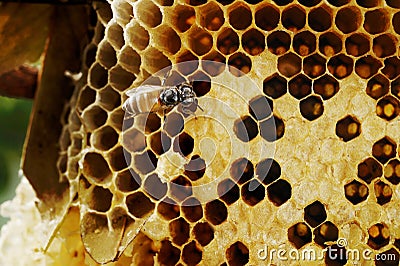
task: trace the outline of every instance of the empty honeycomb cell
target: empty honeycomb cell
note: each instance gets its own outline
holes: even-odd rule
[[[287,29],[291,31],[296,32],[303,28],[305,26],[306,20],[306,14],[305,10],[298,6],[294,5],[293,5],[284,9],[282,13],[281,22],[283,26]]]
[[[369,157],[362,161],[358,166],[358,177],[365,181],[365,182],[369,184],[375,179],[382,176],[383,171],[382,168],[381,164],[373,158]]]
[[[78,100],[76,106],[77,110],[81,112],[87,107],[91,104],[95,102],[96,98],[96,91],[88,86],[85,86],[80,92],[78,98]]]
[[[356,33],[347,37],[345,42],[345,46],[347,54],[355,56],[361,56],[368,52],[370,49],[370,41],[367,35],[365,35],[360,33]]]
[[[390,182],[395,185],[398,185],[400,182],[400,161],[397,159],[392,159],[392,160],[388,162],[384,169],[384,175],[386,179]]]
[[[338,53],[342,50],[342,42],[341,37],[337,34],[333,32],[328,32],[319,36],[319,51],[327,57],[330,57]]]
[[[157,0],[156,2],[161,6],[172,6],[174,3],[174,1],[172,0]]]
[[[357,30],[360,26],[362,18],[360,11],[357,7],[351,6],[349,7],[345,7],[340,9],[337,13],[335,19],[335,24],[339,30],[346,34],[351,33]]]
[[[381,74],[377,74],[368,81],[366,91],[367,95],[376,100],[377,100],[388,93],[389,91],[389,80]]]
[[[203,217],[203,210],[201,204],[199,200],[193,197],[186,199],[182,204],[182,211],[185,217],[188,221],[193,223],[198,221],[199,220]]]
[[[395,118],[399,115],[400,111],[400,105],[399,100],[389,95],[382,98],[377,102],[376,108],[376,112],[378,116],[384,119],[389,121]]]
[[[270,5],[264,5],[257,9],[255,13],[255,22],[256,26],[263,30],[267,31],[271,31],[277,27],[279,22],[280,16],[279,10],[274,6]]]
[[[167,183],[163,182],[160,177],[156,174],[151,174],[145,179],[144,184],[143,186],[145,191],[152,197],[156,200],[159,200],[163,198],[167,193]]]
[[[336,127],[335,132],[337,136],[345,142],[347,142],[359,136],[361,132],[361,124],[357,118],[353,116],[349,115],[347,115],[347,116],[341,119],[336,123]]]
[[[381,71],[386,77],[392,80],[399,76],[400,74],[400,60],[398,57],[394,56],[384,60],[384,67]]]
[[[138,130],[134,128],[130,128],[124,132],[123,139],[123,147],[130,152],[139,152],[143,151],[146,147],[147,146],[146,142],[146,138],[144,134]]]
[[[259,31],[255,29],[250,29],[242,35],[242,46],[245,51],[249,54],[253,56],[257,55],[264,51],[265,47],[265,36]]]
[[[139,74],[140,70],[141,62],[141,58],[139,54],[131,47],[127,45],[125,45],[121,50],[119,53],[118,58],[118,63],[125,69],[135,74]]]
[[[253,98],[249,101],[249,112],[250,114],[254,119],[259,121],[264,119],[268,117],[272,114],[273,105],[273,101],[268,98],[264,96],[260,95]]]
[[[328,62],[328,69],[331,74],[335,77],[339,79],[342,79],[350,75],[353,71],[353,62],[352,58],[349,57],[342,54],[336,56],[331,58]]]
[[[233,27],[234,29],[239,30],[243,30],[250,26],[250,25],[252,21],[252,15],[251,11],[246,5],[242,4],[237,4],[229,9],[228,11],[229,15],[229,25]]]
[[[93,64],[89,70],[89,76],[88,80],[90,85],[94,88],[98,89],[103,87],[107,84],[108,80],[108,74],[107,70],[100,65],[100,64],[96,62],[96,63]]]
[[[196,155],[193,155],[188,163],[184,165],[184,173],[191,181],[195,181],[201,178],[204,174],[206,170],[206,164],[204,160],[199,155],[195,154]]]
[[[268,50],[272,53],[276,55],[282,55],[288,51],[290,47],[291,43],[291,38],[289,34],[283,31],[275,31],[273,32],[267,36],[267,42]]]
[[[89,68],[96,60],[97,46],[92,43],[86,47],[84,52],[83,61],[86,67]]]
[[[254,167],[252,163],[248,159],[244,158],[240,158],[235,160],[232,164],[230,168],[230,175],[234,181],[235,181],[239,184],[243,184],[253,178],[254,174]]]
[[[162,155],[163,154],[169,150],[171,146],[171,140],[164,132],[158,131],[150,136],[149,140],[149,144],[153,152],[158,155]]]
[[[239,198],[239,189],[238,185],[233,182],[233,181],[229,179],[225,179],[218,184],[217,189],[218,197],[227,204],[230,205],[237,201]]]
[[[283,137],[285,131],[285,127],[284,123],[282,119],[274,115],[274,116],[263,121],[259,123],[260,131],[260,135],[261,137],[269,142],[273,142]]]
[[[110,44],[109,42],[103,39],[99,44],[98,49],[97,56],[97,60],[104,68],[109,69],[117,63],[116,51],[114,49]]]
[[[162,50],[167,52],[171,54],[175,54],[180,50],[181,46],[181,42],[180,38],[176,32],[170,27],[168,26],[162,25],[159,27],[157,27],[157,34],[152,35],[152,37],[154,41],[154,43],[157,43],[158,47]]]
[[[109,73],[110,85],[115,89],[119,91],[123,91],[130,87],[135,79],[137,79],[135,75],[127,71],[120,66],[116,66],[111,69]]]
[[[155,170],[157,166],[158,160],[155,154],[150,150],[146,150],[142,153],[137,155],[136,154],[133,160],[136,168],[140,173],[145,174],[149,173],[154,170]]]
[[[191,153],[193,152],[194,144],[194,140],[188,133],[184,132],[183,132],[177,136],[174,140],[173,146],[173,150],[176,152],[178,152],[184,156],[188,157],[187,156]]]
[[[321,55],[317,54],[314,54],[304,59],[303,64],[303,72],[311,78],[316,78],[320,76],[325,73],[326,69],[326,60]]]
[[[244,202],[250,206],[254,206],[264,199],[265,197],[265,189],[263,185],[261,185],[258,181],[253,179],[246,183],[241,187],[241,197]]]
[[[354,180],[349,183],[347,183],[344,187],[345,197],[354,205],[355,205],[367,199],[369,192],[368,187],[364,184],[363,184],[356,180]]]
[[[109,124],[119,132],[121,132],[123,127],[124,119],[125,112],[121,109],[123,108],[117,108],[110,114],[109,119]]]
[[[400,100],[400,78],[397,79],[391,83],[391,93]]]
[[[192,185],[190,181],[185,177],[181,175],[172,180],[169,184],[170,188],[170,193],[173,198],[180,202],[181,202],[192,195]]]
[[[283,6],[288,4],[294,1],[292,0],[272,0],[279,6]]]
[[[293,244],[295,248],[299,249],[312,241],[312,235],[311,230],[307,224],[303,222],[298,222],[300,223],[295,224],[288,229],[288,240]]]
[[[314,242],[320,245],[321,246],[326,247],[326,242],[332,242],[337,240],[338,238],[339,231],[337,227],[332,222],[328,221],[326,222],[325,222],[315,229],[314,230]]]
[[[173,200],[169,198],[166,198],[166,199],[158,203],[157,210],[157,211],[161,216],[167,220],[171,220],[180,216],[180,212],[179,205]]]
[[[377,250],[389,244],[390,237],[390,233],[389,229],[387,225],[383,223],[379,223],[372,225],[368,230],[368,240],[367,244],[372,248],[376,250]]]
[[[234,76],[239,77],[251,71],[252,65],[251,59],[243,53],[239,52],[234,54],[230,56],[228,62],[229,70]]]
[[[331,12],[332,12],[330,8],[324,5],[318,7],[311,10],[308,15],[308,23],[310,27],[314,30],[318,32],[322,32],[328,30],[331,26],[332,20],[331,16]]]
[[[177,5],[173,11],[174,16],[172,18],[171,24],[174,25],[179,32],[184,32],[188,30],[195,22],[196,18],[194,9],[192,7],[185,5]]]
[[[300,104],[300,112],[303,117],[310,121],[312,121],[318,118],[323,114],[324,110],[323,101],[322,103],[321,97],[314,95],[312,95],[300,101],[299,106]]]
[[[117,146],[117,147],[110,151],[107,156],[109,160],[108,160],[112,170],[115,171],[119,171],[127,167],[127,163],[125,159],[123,148],[121,146]]]
[[[280,206],[290,199],[292,194],[292,188],[290,184],[290,183],[285,180],[280,179],[278,180],[267,187],[267,192],[269,200],[276,206]]]
[[[190,30],[188,34],[189,38],[188,40],[189,42],[189,46],[194,53],[199,56],[203,55],[210,51],[213,45],[213,39],[211,35],[206,31],[200,28],[196,27],[191,29]]]
[[[400,254],[399,253],[396,249],[392,248],[383,252],[379,253],[379,258],[381,258],[380,260],[376,260],[375,263],[376,266],[395,266],[399,265],[400,258]],[[385,260],[383,259],[384,257],[385,259]]]
[[[325,75],[318,79],[314,81],[313,88],[314,92],[319,95],[325,100],[327,100],[333,97],[339,90],[339,85],[338,81],[331,76],[327,74],[325,74]]]
[[[99,186],[95,186],[91,192],[88,201],[88,205],[91,210],[93,210],[101,212],[105,212],[109,210],[111,206],[113,195],[110,191],[110,190]]]
[[[312,7],[317,5],[322,1],[320,0],[298,0],[299,3],[304,6],[308,7]]]
[[[387,203],[391,200],[393,192],[390,186],[382,181],[377,181],[374,185],[374,190],[376,198],[378,204],[383,205]]]
[[[110,23],[107,28],[106,34],[107,38],[112,46],[116,49],[120,49],[124,46],[125,42],[124,37],[124,29],[122,29],[122,27],[115,22],[110,22]]]
[[[177,135],[183,131],[184,125],[184,121],[183,116],[178,113],[174,112],[170,112],[166,117],[166,119],[163,125],[163,129],[169,136],[173,137]]]
[[[225,6],[226,5],[232,4],[231,3],[235,0],[217,0],[217,2]]]
[[[193,81],[192,82],[193,89],[197,97],[200,97],[206,95],[211,89],[211,81],[210,77],[203,72],[199,71],[200,72],[196,72],[193,76],[191,76],[189,80]]]
[[[208,1],[204,0],[187,0],[188,4],[189,4],[193,6],[199,6],[204,4]]]
[[[161,126],[161,118],[155,113],[150,113],[146,115],[145,127],[144,129],[146,134],[149,134],[154,132],[158,130]]]
[[[99,102],[102,107],[108,111],[111,111],[117,109],[121,104],[121,98],[119,93],[114,90],[111,86],[106,86],[105,88],[101,89],[98,93],[99,98]]]
[[[209,75],[213,77],[217,76],[222,73],[225,69],[225,65],[226,59],[223,55],[216,51],[212,50],[209,53],[202,58],[202,69]]]
[[[320,201],[316,201],[311,204],[305,207],[304,212],[304,219],[312,228],[316,227],[326,220],[327,216],[324,204],[323,205]]]
[[[214,230],[212,226],[207,222],[199,222],[201,223],[197,223],[193,228],[192,232],[197,242],[203,247],[208,245],[214,238]]]
[[[159,71],[171,65],[171,61],[160,51],[153,47],[151,47],[147,49],[146,48],[145,55],[141,57],[145,59],[144,60],[143,65],[147,65],[147,69],[150,73],[154,73]]]
[[[157,26],[161,23],[162,19],[162,14],[158,6],[156,5],[151,1],[139,1],[136,6],[136,10],[135,14],[136,16],[142,23],[151,28],[153,28]]]
[[[247,246],[241,242],[239,241],[238,241],[231,245],[230,245],[228,249],[226,250],[225,254],[227,261],[230,266],[242,266],[246,265],[249,261],[249,250]]]
[[[128,42],[130,46],[139,50],[143,50],[149,45],[149,41],[150,37],[148,31],[144,28],[138,23],[134,21],[132,21],[125,29],[125,34]]]
[[[285,94],[286,94],[288,85],[286,79],[282,77],[278,74],[274,74],[271,76],[266,78],[263,82],[263,91],[266,95],[271,97],[271,98],[275,99],[279,98]]]
[[[178,64],[177,67],[178,71],[184,75],[189,75],[191,74],[198,69],[199,64],[195,61],[198,61],[198,58],[193,54],[189,51],[183,51],[178,57],[177,55],[176,61],[177,63],[188,62],[186,61],[191,61],[190,64]]]
[[[397,13],[393,15],[392,22],[393,27],[395,32],[398,34],[400,34],[400,12],[397,12]]]
[[[339,7],[347,4],[352,0],[328,0],[329,3],[334,6]]]
[[[371,11],[367,11],[364,16],[364,29],[371,34],[377,34],[386,31],[390,24],[389,17],[389,15],[386,10],[382,9],[376,9]]]
[[[301,71],[301,60],[296,54],[292,53],[288,53],[278,58],[278,66],[277,66],[280,73],[284,76],[289,78],[297,74]]]
[[[205,207],[205,217],[210,223],[214,225],[218,225],[222,223],[227,220],[228,215],[228,211],[224,203],[217,199],[207,203]]]
[[[216,31],[220,29],[220,28],[224,23],[225,21],[223,12],[220,7],[216,4],[212,2],[206,5],[202,6],[199,10],[200,16],[200,24],[202,27],[212,31]]]
[[[119,191],[124,192],[131,192],[137,190],[140,186],[142,184],[138,183],[141,180],[138,174],[132,169],[128,169],[118,173],[115,180],[115,184]]]
[[[240,140],[244,142],[248,142],[255,138],[258,134],[258,126],[256,122],[251,117],[247,115],[241,118],[240,118],[235,121],[233,126],[233,130],[235,134]]]
[[[87,153],[86,153],[83,159],[83,168],[82,170],[84,175],[89,178],[93,179],[97,184],[100,183],[104,183],[108,181],[112,176],[112,174],[106,160],[98,153],[93,152],[89,152]]]
[[[293,39],[293,47],[297,54],[301,56],[306,56],[314,52],[316,48],[316,38],[314,34],[308,31],[303,31],[301,32],[296,34]]]
[[[358,59],[357,60],[355,64],[355,71],[361,78],[366,79],[367,79],[375,75],[382,66],[382,63],[377,59],[369,55]]]
[[[169,266],[173,266],[177,264],[180,259],[181,255],[181,254],[180,250],[176,247],[172,245],[172,243],[168,240],[165,240],[161,241],[161,247],[159,251],[157,256],[158,260],[161,265]]]
[[[343,246],[339,246],[336,244],[327,247],[325,255],[325,259],[324,261],[326,266],[336,266],[347,265],[345,264],[347,263],[349,256],[345,254],[349,254],[345,247]]]
[[[177,219],[170,222],[169,225],[170,236],[172,237],[172,242],[177,245],[180,246],[184,244],[188,241],[189,237],[190,229],[189,223],[183,218],[181,217]]]
[[[289,93],[294,97],[299,100],[311,94],[312,81],[309,78],[302,74],[300,74],[290,80],[289,83]]]
[[[381,0],[356,0],[356,3],[360,6],[367,8],[370,8],[375,7],[381,4]]]
[[[197,244],[195,240],[192,241],[186,245],[184,247],[182,251],[182,260],[189,266],[194,266],[199,264],[202,259],[202,250]]]
[[[256,173],[257,179],[261,181],[263,184],[267,185],[273,182],[279,178],[281,174],[281,168],[279,164],[273,159],[269,158],[265,159],[264,159],[257,164],[256,167]]]
[[[155,205],[143,192],[135,192],[135,193],[128,195],[125,200],[125,203],[130,213],[134,216],[138,218],[143,218],[145,215],[149,213],[154,209]]]
[[[396,46],[397,44],[396,39],[393,35],[389,34],[383,34],[373,39],[373,51],[375,55],[381,58],[393,55],[396,51]]]

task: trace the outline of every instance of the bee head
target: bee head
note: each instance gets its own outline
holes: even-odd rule
[[[183,84],[178,88],[179,90],[179,100],[184,106],[188,106],[195,102],[195,98],[196,96],[192,86],[187,84]]]

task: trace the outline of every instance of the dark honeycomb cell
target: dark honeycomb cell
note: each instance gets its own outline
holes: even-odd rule
[[[131,25],[125,29],[126,33],[129,37],[128,39],[132,40],[129,42],[133,47],[134,48],[138,50],[144,50],[149,44],[150,37],[148,31],[136,22],[132,23],[131,24]],[[121,28],[122,32],[124,31]]]
[[[347,116],[341,119],[336,123],[336,127],[335,132],[337,136],[345,142],[347,142],[359,136],[361,132],[361,125],[359,121],[356,117],[349,115],[347,115]]]
[[[380,74],[377,74],[369,80],[367,84],[366,93],[372,98],[376,100],[377,100],[388,93],[389,91],[389,80],[384,76]]]
[[[110,86],[106,86],[105,88],[99,91],[99,101],[101,106],[105,109],[109,111],[112,111],[118,108],[121,104],[121,99],[120,94],[116,91]]]
[[[251,59],[243,53],[239,52],[240,53],[236,53],[229,57],[228,64],[229,70],[234,76],[239,77],[251,71],[252,65]]]
[[[183,132],[177,136],[174,140],[173,146],[173,150],[176,152],[178,152],[184,156],[186,156],[186,157],[192,153],[194,146],[194,140],[188,133],[184,132]]]
[[[134,156],[134,164],[137,170],[143,174],[147,174],[156,169],[158,161],[158,160],[155,154],[150,150],[147,150],[142,153]]]
[[[318,32],[322,32],[328,30],[331,26],[332,21],[331,16],[331,12],[332,12],[330,8],[324,5],[313,9],[309,12],[308,17],[308,23],[310,27],[314,30]]]
[[[200,222],[202,223],[197,223],[194,227],[192,231],[195,239],[201,246],[205,246],[209,244],[214,238],[214,230],[212,226],[209,223],[205,222]]]
[[[301,32],[296,34],[293,39],[293,47],[295,51],[295,52],[301,56],[306,56],[314,52],[316,48],[316,39],[315,34],[312,33],[308,31],[303,31]]]
[[[159,200],[163,198],[167,193],[167,183],[163,182],[157,174],[152,174],[146,178],[144,182],[144,190],[152,197],[156,200]]]
[[[278,66],[277,66],[280,73],[284,76],[289,78],[295,75],[301,71],[301,59],[296,54],[292,53],[288,53],[278,58]]]
[[[140,187],[140,183],[137,183],[141,180],[138,174],[131,169],[127,169],[118,173],[116,178],[115,180],[115,184],[118,190],[122,192],[130,192],[136,190]]]
[[[329,3],[334,6],[339,7],[347,4],[352,0],[328,0]]]
[[[256,122],[251,117],[246,115],[246,116],[236,120],[234,123],[233,130],[235,134],[241,141],[248,142],[255,138],[258,134],[258,127]]]
[[[292,194],[292,189],[290,183],[285,180],[280,179],[278,180],[267,187],[267,192],[269,200],[276,206],[280,206],[290,199]]]
[[[265,35],[259,31],[255,29],[251,29],[247,31],[242,35],[242,41],[241,39],[243,49],[249,54],[253,56],[255,56],[261,53],[265,50]]]
[[[254,174],[254,168],[252,162],[245,158],[239,158],[233,162],[230,168],[230,174],[233,180],[237,182],[238,184],[242,184],[248,181],[253,178]]]
[[[149,139],[149,143],[152,150],[155,154],[160,155],[164,154],[166,152],[170,149],[171,145],[171,140],[164,132],[158,131],[150,136]]]
[[[273,159],[268,158],[259,162],[256,166],[256,175],[258,180],[260,180],[263,184],[267,185],[273,182],[279,178],[281,174],[281,168],[279,164]]]
[[[153,28],[157,26],[161,23],[162,19],[162,14],[158,6],[156,5],[152,2],[142,1],[144,2],[138,2],[137,6],[135,7],[139,10],[145,10],[145,12],[139,12],[138,15],[138,19],[142,22],[147,26],[151,28]]]
[[[400,78],[398,78],[392,82],[391,85],[391,93],[400,100]]]
[[[312,121],[318,118],[323,114],[324,110],[323,102],[319,96],[312,95],[300,101],[300,112],[303,117],[310,121]]]
[[[197,243],[193,240],[184,247],[182,251],[182,260],[189,266],[194,266],[199,264],[202,259],[202,251],[201,247],[199,247]]]
[[[371,11],[367,11],[364,16],[365,17],[364,24],[364,29],[371,34],[377,34],[386,31],[388,27],[390,24],[389,18],[389,14],[383,9],[376,9]]]
[[[325,242],[329,242],[336,241],[338,238],[339,230],[332,222],[328,221],[326,222],[325,222],[315,229],[314,230],[313,235],[314,233],[314,242],[323,247],[327,247],[326,246]]]
[[[273,142],[283,137],[285,131],[285,127],[284,123],[282,119],[274,115],[274,116],[263,121],[259,123],[260,131],[260,136],[264,139],[269,142]]]
[[[345,46],[347,54],[358,57],[363,55],[369,51],[370,49],[370,41],[368,36],[360,33],[356,33],[347,37],[345,42]]]
[[[381,260],[376,260],[375,263],[376,266],[395,266],[399,265],[400,258],[400,254],[399,253],[396,249],[392,248],[383,252],[379,253],[379,258],[381,258]],[[384,257],[387,260],[383,260]]]
[[[110,151],[107,156],[108,157],[109,165],[110,165],[112,170],[114,171],[118,171],[123,170],[123,169],[128,167],[127,162],[128,162],[125,158],[124,151],[122,147],[121,146],[117,146],[117,147]]]
[[[328,63],[328,69],[331,74],[335,77],[339,79],[342,79],[348,76],[352,73],[353,69],[353,61],[351,58],[341,54],[330,59]]]
[[[316,78],[320,76],[325,73],[326,69],[326,60],[322,56],[318,54],[314,54],[304,59],[303,64],[303,69],[304,73],[308,75],[311,78]]]
[[[280,98],[282,96],[287,92],[287,83],[286,79],[282,77],[278,74],[274,74],[263,81],[263,92],[268,96],[269,96],[274,99]],[[400,84],[399,87],[400,89]]]
[[[394,56],[384,60],[384,67],[381,71],[386,77],[392,80],[393,79],[397,78],[400,74],[400,60],[398,57]]]
[[[130,152],[139,152],[143,151],[146,147],[146,138],[144,134],[138,130],[134,128],[131,128],[124,132],[122,137],[123,145],[126,150]]]
[[[161,216],[167,220],[171,220],[180,216],[180,212],[179,205],[173,200],[169,198],[166,198],[166,199],[158,203],[157,210],[157,211]]]
[[[118,65],[114,67],[109,71],[109,83],[111,87],[121,92],[129,88],[132,84],[136,77],[134,74],[127,71],[120,66]]]
[[[96,98],[96,91],[88,86],[85,86],[79,93],[78,99],[76,105],[77,110],[80,112],[81,112],[87,107],[91,104],[95,102]]]
[[[370,8],[378,6],[380,4],[380,0],[356,0],[356,2],[358,5],[366,8]]]
[[[183,116],[178,113],[174,112],[170,112],[166,117],[166,119],[163,125],[163,129],[169,136],[173,137],[179,134],[183,130],[184,126],[184,121]]]
[[[312,7],[317,5],[322,1],[320,0],[298,0],[299,3],[304,6],[308,7]]]
[[[373,225],[368,229],[368,234],[369,236],[367,244],[372,248],[376,250],[377,250],[389,244],[390,237],[390,233],[389,229],[387,225],[382,223],[378,223]]]
[[[209,75],[213,77],[215,77],[222,73],[225,69],[226,65],[226,59],[223,55],[216,51],[212,50],[206,55],[202,58],[202,69]],[[203,96],[201,94],[201,92],[199,96]]]
[[[397,45],[396,39],[393,35],[389,34],[383,34],[373,39],[373,52],[374,52],[376,56],[381,58],[393,55],[396,51],[396,43]]]
[[[346,264],[348,260],[349,254],[345,247],[343,246],[339,246],[336,244],[332,245],[327,248],[327,252],[325,254],[325,258],[324,263],[325,261],[326,266],[337,266],[346,265]]]
[[[351,6],[349,7],[345,7],[340,9],[337,13],[335,19],[335,23],[339,30],[346,34],[350,33],[355,31],[360,27],[361,23],[362,16],[359,9],[357,7]]]
[[[170,222],[169,225],[170,236],[172,237],[172,242],[177,245],[180,246],[186,243],[189,239],[190,228],[189,223],[183,218],[181,217],[177,219]]]
[[[369,55],[358,59],[357,60],[355,64],[355,71],[361,78],[366,79],[367,79],[375,75],[382,66],[382,64],[379,60]]]
[[[271,31],[277,27],[279,22],[280,16],[279,10],[274,6],[270,5],[265,5],[258,9],[257,10],[255,14],[255,22],[256,26],[263,30],[267,31]]]
[[[101,108],[97,106],[93,105],[85,110],[82,115],[83,120],[85,127],[86,125],[87,130],[92,131],[100,127],[106,123],[108,116],[106,111],[105,111]]]
[[[190,5],[197,6],[205,4],[207,1],[205,0],[190,0],[188,1]]]
[[[106,69],[102,67],[99,63],[94,63],[89,70],[89,75],[88,80],[90,85],[93,87],[97,89],[104,87],[106,84],[107,86],[108,78],[108,73]]]
[[[268,98],[264,96],[260,95],[255,97],[249,101],[249,112],[250,114],[254,119],[259,121],[264,119],[268,117],[272,114],[273,105],[273,101]]]
[[[397,159],[392,159],[392,160],[388,162],[384,169],[384,175],[386,179],[390,182],[395,185],[398,185],[400,182],[400,161]]]
[[[195,181],[199,179],[204,175],[206,168],[206,164],[204,160],[200,156],[196,154],[197,155],[193,155],[188,163],[184,165],[184,173],[191,181]]]
[[[151,202],[149,198],[142,192],[136,192],[133,194],[131,194],[126,197],[125,202],[126,205],[130,213],[134,216],[138,218],[142,218],[152,211],[153,210],[155,206],[153,202]]]
[[[292,2],[294,1],[292,0],[272,0],[277,4],[275,5],[282,6],[286,5]]]
[[[359,181],[354,180],[344,186],[345,197],[354,205],[355,205],[367,199],[369,192],[368,187],[365,185],[359,182]]]
[[[172,11],[174,15],[172,19],[172,23],[171,24],[175,26],[179,32],[184,32],[188,30],[195,22],[196,18],[195,17],[195,12],[193,8],[189,6],[185,5],[177,5],[174,11]]]
[[[365,181],[365,182],[369,184],[375,179],[382,176],[383,171],[382,168],[381,164],[373,158],[369,157],[362,162],[358,165],[358,177]]]
[[[217,0],[217,2],[225,6],[226,5],[232,4],[231,3],[235,0]]]
[[[97,61],[104,67],[107,69],[109,69],[117,63],[116,51],[114,49],[110,44],[110,43],[103,39],[100,43],[98,47],[97,57]]]
[[[251,11],[247,6],[242,4],[238,4],[229,11],[229,25],[231,25],[234,29],[239,30],[243,30],[247,28],[251,24],[252,20],[252,15]]]
[[[170,193],[173,198],[181,202],[192,195],[192,185],[190,181],[185,177],[181,175],[172,180],[169,184],[170,188]]]
[[[118,141],[118,134],[113,128],[109,126],[105,126],[93,132],[93,139],[92,144],[95,148],[100,150],[105,151],[110,149],[116,145]]]
[[[201,204],[199,200],[193,197],[186,199],[182,204],[182,211],[185,217],[188,221],[193,223],[199,220],[203,217],[203,210]]]
[[[222,32],[218,35],[217,42],[217,47],[218,49],[221,53],[226,55],[234,53],[239,47],[240,43],[239,42],[239,38],[236,32],[229,28],[226,28],[222,30]]]
[[[92,179],[97,183],[101,183],[106,182],[112,177],[112,174],[106,161],[103,156],[97,153],[93,152],[89,152],[84,155],[83,162],[83,170],[82,168],[83,173],[86,177],[90,177]]]
[[[122,67],[131,72],[135,74],[139,74],[141,65],[141,58],[137,51],[135,50],[131,47],[127,45],[122,48],[122,49],[119,53],[118,58],[118,62]]]
[[[382,181],[377,181],[374,185],[374,190],[377,201],[378,204],[383,205],[387,203],[391,200],[393,192],[390,186]]]
[[[327,100],[333,97],[339,90],[339,85],[338,81],[331,76],[327,74],[325,74],[325,75],[318,79],[314,81],[313,88],[314,92],[319,95],[325,100]]]
[[[239,198],[239,189],[238,185],[233,182],[233,181],[229,179],[225,179],[218,184],[217,189],[218,197],[227,204],[230,205],[237,201]]]
[[[159,262],[161,265],[170,266],[174,266],[180,259],[181,254],[179,249],[173,246],[169,240],[164,240],[162,241],[161,242],[161,247],[157,257]]]
[[[299,75],[293,78],[289,81],[289,93],[294,97],[299,100],[311,94],[311,90],[312,82],[309,78],[302,74],[299,74]]]
[[[209,30],[214,31],[218,30],[224,23],[224,21],[225,21],[223,12],[217,4],[211,2],[204,6],[200,8],[200,25],[205,28]]]
[[[389,121],[395,118],[399,115],[400,111],[400,105],[399,100],[390,95],[383,98],[382,98],[377,102],[376,111],[377,115],[382,118]]]
[[[196,72],[196,73],[189,78],[189,79],[192,83],[193,89],[197,97],[200,97],[206,95],[211,89],[211,81],[210,77],[203,72]]]
[[[310,229],[307,224],[303,222],[299,222],[288,229],[288,240],[293,244],[295,248],[299,249],[312,241],[312,234]]]
[[[225,254],[227,261],[230,266],[242,266],[246,265],[249,261],[249,250],[246,246],[246,245],[239,241],[238,241],[233,244],[226,250]]]
[[[228,215],[228,211],[224,203],[217,199],[207,203],[205,209],[205,216],[208,221],[212,224],[214,225],[218,225],[226,221]]]
[[[312,227],[316,227],[326,220],[327,216],[326,212],[325,207],[320,201],[316,201],[304,208],[304,220]]]
[[[88,205],[90,209],[101,212],[105,212],[109,210],[111,206],[113,195],[110,191],[110,190],[99,186],[95,186],[91,193],[90,197],[88,201]]]
[[[265,189],[263,185],[258,182],[258,180],[251,180],[243,185],[241,189],[241,196],[243,201],[250,206],[254,206],[264,199],[265,197]]]
[[[180,50],[181,46],[181,41],[179,36],[171,27],[164,25],[157,27],[157,30],[158,34],[154,35],[152,35],[152,38],[154,38],[154,42],[158,44],[159,48],[164,51],[171,54],[175,54]]]
[[[304,27],[306,22],[306,14],[305,10],[297,6],[293,5],[294,6],[290,6],[283,10],[281,20],[283,26],[287,29],[294,32],[298,31]]]
[[[291,38],[289,34],[283,31],[275,31],[273,32],[267,36],[267,43],[268,51],[276,55],[282,55],[288,51],[290,47],[291,42]]]
[[[200,56],[205,54],[210,51],[213,45],[213,39],[211,35],[206,31],[200,28],[192,28],[188,34],[187,34],[189,37],[188,42],[189,40],[189,46],[191,49],[195,54]]]
[[[320,53],[324,54],[325,56],[330,57],[338,53],[342,50],[342,43],[341,36],[339,36],[333,32],[328,32],[321,35],[320,34],[319,41],[319,49]]]
[[[398,34],[400,34],[400,12],[397,12],[397,13],[393,15],[392,22],[393,27],[395,32]]]
[[[190,64],[178,64],[177,66],[177,70],[181,73],[186,76],[191,74],[197,70],[199,66],[198,59],[198,57],[193,54],[189,51],[183,51],[181,54],[180,52],[176,59],[176,62],[179,63],[183,63],[189,61],[191,61]]]

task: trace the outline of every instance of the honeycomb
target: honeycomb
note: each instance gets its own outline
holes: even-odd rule
[[[68,180],[71,189],[77,192],[59,233],[49,250],[49,254],[59,253],[85,264],[138,265],[399,265],[400,225],[397,219],[400,211],[400,44],[400,3],[395,0],[320,0],[228,1],[114,0],[108,4],[95,7],[97,18],[91,43],[86,47],[82,69],[84,85],[78,84],[67,110],[60,142],[61,151],[58,163],[60,179]],[[160,86],[166,67],[171,70],[166,82],[170,86],[191,80],[201,110],[188,114],[177,107],[165,113],[155,112],[142,116],[128,117],[121,108],[128,90],[135,88],[139,91],[143,82]],[[324,255],[318,260],[281,260],[276,256],[260,257],[264,249],[311,251]],[[370,250],[372,256],[393,256],[391,260],[355,259],[326,255],[344,253],[351,250]],[[57,244],[61,240],[63,253]]]

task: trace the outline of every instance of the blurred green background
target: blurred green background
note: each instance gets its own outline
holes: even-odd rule
[[[32,100],[6,98],[0,96],[0,204],[7,200],[12,199],[15,195],[15,190],[20,180],[19,171],[22,152],[25,137],[29,121],[29,118],[32,106]],[[0,226],[7,222],[6,218],[0,216]]]

